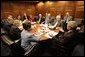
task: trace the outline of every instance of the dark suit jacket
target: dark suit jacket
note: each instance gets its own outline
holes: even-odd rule
[[[34,16],[34,20],[35,22],[38,21],[38,16]]]
[[[11,28],[12,24],[8,23],[9,22],[4,22],[3,27],[7,32],[9,32]]]
[[[22,21],[24,21],[26,19],[25,16],[23,16]],[[29,16],[27,16],[27,19],[29,19]]]
[[[35,22],[39,21],[39,16],[35,16],[34,20]],[[43,17],[41,17],[40,23],[44,22],[45,20],[45,18]]]
[[[77,44],[78,44],[80,40],[78,34],[79,36],[78,32],[74,31],[70,31],[72,32],[65,32],[63,36],[60,38],[60,42],[61,42],[63,46],[70,48],[72,48]]]
[[[66,50],[68,54],[70,54],[78,43],[79,43],[81,38],[79,37],[79,33],[76,31],[69,31],[71,32],[60,33],[57,35],[56,36],[54,39],[56,40],[53,40],[57,42],[57,45],[61,46],[60,47],[65,49],[65,52]],[[59,36],[59,34],[60,34],[60,35]]]
[[[84,45],[82,44],[78,44],[74,49],[72,55],[73,56],[84,56]]]
[[[12,39],[12,40],[16,40],[22,37],[20,35],[21,33],[21,32],[19,28],[15,26],[12,26],[10,30],[10,35]]]
[[[45,22],[45,18],[43,16],[40,21],[40,23]]]

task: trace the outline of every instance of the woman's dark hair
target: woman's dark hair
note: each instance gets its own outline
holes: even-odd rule
[[[23,23],[23,27],[26,31],[27,30],[31,28],[31,23],[30,22],[27,22]]]

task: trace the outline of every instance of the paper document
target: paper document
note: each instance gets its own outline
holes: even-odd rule
[[[58,32],[51,31],[47,33],[46,34],[45,36],[49,38],[51,38],[58,34]]]

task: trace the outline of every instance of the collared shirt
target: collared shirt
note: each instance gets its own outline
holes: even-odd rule
[[[39,38],[38,38],[34,36],[33,35],[32,33],[26,30],[23,30],[21,33],[21,45],[24,49],[25,48],[29,45],[31,45],[31,42],[35,42],[39,41]]]

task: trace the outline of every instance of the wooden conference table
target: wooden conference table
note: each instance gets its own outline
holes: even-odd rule
[[[43,24],[36,23],[31,25],[32,27],[31,28],[31,32],[36,36],[40,38],[40,42],[41,41],[49,39],[52,39],[53,35],[51,38],[46,36],[48,32],[49,34],[49,31],[52,35],[51,31],[56,32],[58,34],[61,29],[62,31],[62,28],[61,27],[57,27],[54,29],[49,29],[49,28],[44,25],[46,24],[41,25]],[[22,30],[23,30],[22,26],[21,25],[19,29]],[[39,35],[40,34],[42,35]]]
[[[42,24],[36,24],[32,25],[32,30],[31,31],[35,36],[36,34],[38,38],[39,37],[40,37],[40,41],[46,40],[49,39],[53,39],[48,37],[45,35],[50,32],[50,34],[52,30],[53,31],[59,33],[59,31],[60,27],[57,27],[57,29],[50,29],[46,28],[43,26],[40,25]],[[42,35],[39,36],[40,33]],[[47,30],[46,31],[46,29],[47,29]],[[50,31],[47,31],[48,30]],[[39,35],[37,35],[37,34],[38,34]]]

